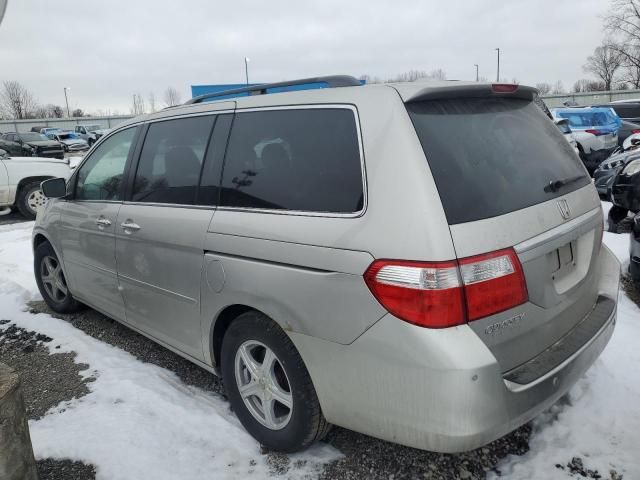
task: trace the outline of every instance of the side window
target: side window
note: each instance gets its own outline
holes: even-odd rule
[[[180,204],[194,204],[203,160],[216,116],[207,116],[191,117],[152,123],[149,127],[142,150],[134,181],[131,201],[144,202]]]
[[[76,193],[75,200],[122,200],[122,180],[129,151],[132,145],[136,130],[135,127],[118,132],[107,139],[99,146],[82,166],[77,175]]]
[[[363,208],[363,185],[360,154],[354,113],[350,109],[319,108],[315,109],[295,109],[247,112],[236,114],[225,159],[222,183],[221,202],[223,206],[338,213],[353,213]]]

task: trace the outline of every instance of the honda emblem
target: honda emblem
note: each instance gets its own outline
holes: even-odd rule
[[[568,203],[566,199],[561,199],[557,201],[557,203],[558,209],[562,217],[562,218],[566,220],[570,218],[571,214],[570,209]]]

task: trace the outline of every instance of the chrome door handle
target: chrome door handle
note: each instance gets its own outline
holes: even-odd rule
[[[141,227],[137,224],[130,220],[126,220],[120,225],[123,230],[127,233],[132,233],[132,231],[137,231],[141,229]]]
[[[106,227],[110,226],[113,223],[108,219],[103,217],[99,217],[95,222],[99,229],[102,230]]]

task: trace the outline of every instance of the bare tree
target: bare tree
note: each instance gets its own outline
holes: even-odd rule
[[[181,104],[181,97],[178,91],[173,87],[168,87],[164,93],[164,101],[166,106],[169,107]]]
[[[155,95],[153,92],[149,92],[148,97],[149,111],[152,113],[156,111],[156,106]]]
[[[593,54],[587,58],[587,62],[583,68],[586,72],[592,73],[598,78],[604,82],[605,90],[611,90],[615,83],[616,79],[616,74],[622,65],[624,57],[618,50],[611,47],[611,42],[605,42],[600,46],[596,47]]]
[[[77,108],[73,110],[72,111],[71,113],[72,117],[81,117],[85,116],[85,115],[82,109],[79,108]]]
[[[0,92],[0,106],[7,116],[17,119],[23,119],[31,117],[36,107],[36,103],[31,93],[17,81],[4,81],[2,92]]]
[[[535,88],[539,91],[540,95],[546,95],[550,93],[552,89],[552,85],[548,83],[544,82],[539,82],[541,83],[536,83]]]
[[[558,95],[561,94],[565,94],[566,92],[563,85],[562,81],[558,80],[554,84],[550,93]]]
[[[145,107],[144,99],[141,94],[137,93],[133,93],[133,99],[132,103],[131,112],[134,115],[139,115],[145,113],[146,108]]]

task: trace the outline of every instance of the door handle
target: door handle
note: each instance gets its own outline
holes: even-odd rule
[[[129,234],[135,231],[137,231],[141,229],[141,227],[140,226],[129,219],[127,219],[127,220],[120,224],[121,227],[125,232]]]
[[[100,230],[104,230],[104,228],[109,226],[113,223],[108,219],[102,216],[95,220],[96,224]]]

